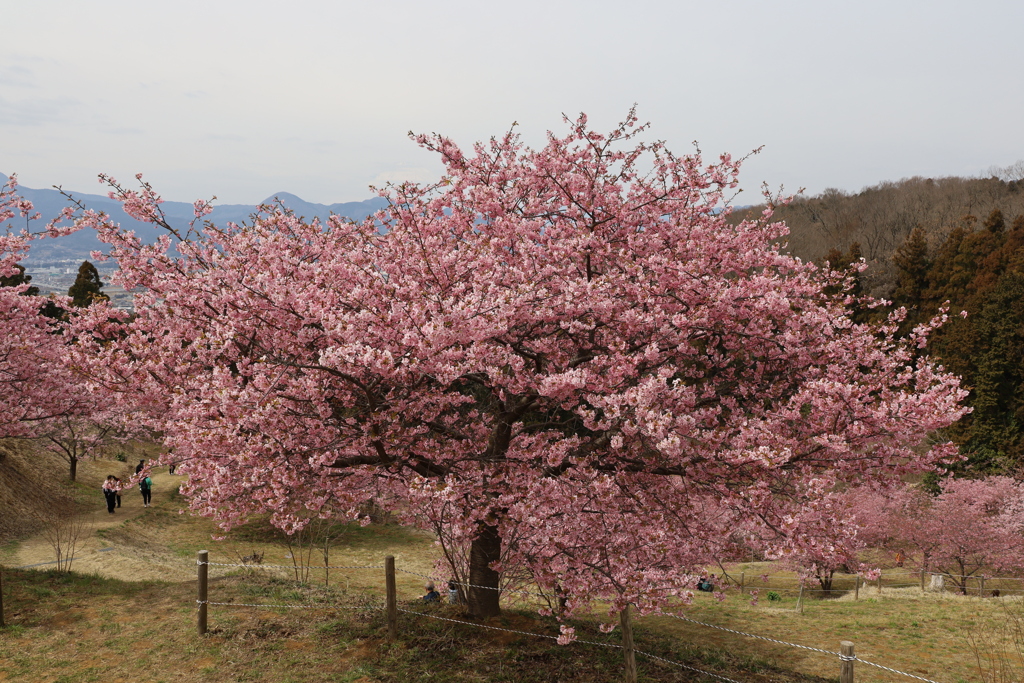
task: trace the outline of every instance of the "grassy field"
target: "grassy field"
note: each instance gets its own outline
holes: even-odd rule
[[[326,578],[322,568],[297,576],[291,562],[302,553],[262,523],[254,522],[222,541],[210,540],[216,529],[209,521],[178,514],[181,501],[165,488],[154,506],[96,531],[99,547],[87,554],[89,572],[62,574],[40,569],[4,570],[4,598],[7,626],[0,630],[0,680],[38,683],[194,681],[622,681],[621,650],[583,643],[562,647],[550,640],[436,619],[465,620],[455,607],[421,605],[422,575],[431,573],[436,548],[426,534],[396,526],[345,527],[329,561],[333,565],[382,565],[384,555],[395,554],[399,573],[400,604],[415,613],[400,613],[400,641],[388,644],[379,603],[384,580],[380,569],[335,570]],[[834,651],[842,640],[854,641],[859,657],[944,683],[982,681],[968,638],[980,639],[982,650],[995,651],[1008,642],[999,630],[1021,603],[1016,598],[984,599],[922,593],[916,588],[886,589],[862,588],[859,601],[845,593],[830,600],[804,599],[802,613],[796,610],[796,597],[782,590],[780,601],[767,601],[766,592],[783,584],[759,582],[764,565],[730,567],[731,573],[746,572],[748,587],[761,589],[758,605],[733,590],[722,603],[702,593],[680,614],[718,626]],[[638,620],[638,649],[742,682],[836,680],[838,659],[661,616]],[[237,565],[243,556],[262,552],[264,564],[280,568],[211,567],[210,601],[232,604],[210,607],[210,633],[204,638],[195,634],[195,551],[209,548],[211,561]],[[557,624],[522,604],[485,626],[557,636]],[[642,681],[710,680],[683,669],[638,656]],[[574,623],[581,638],[616,646],[620,633],[600,634],[595,618]],[[857,681],[912,681],[858,664]],[[0,549],[0,560],[9,566],[23,545],[10,544]],[[242,607],[246,604],[307,604],[308,609]],[[142,576],[158,576],[159,580],[132,580]],[[983,680],[1021,680],[1017,676]]]

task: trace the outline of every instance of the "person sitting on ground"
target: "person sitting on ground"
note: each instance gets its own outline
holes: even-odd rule
[[[448,604],[455,605],[459,603],[459,589],[458,584],[455,579],[450,579],[448,583]]]
[[[435,586],[433,582],[428,582],[425,586],[426,593],[422,599],[425,602],[440,602],[440,594],[436,591]]]

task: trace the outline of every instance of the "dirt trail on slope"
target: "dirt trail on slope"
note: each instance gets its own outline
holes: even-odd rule
[[[145,544],[145,534],[132,533],[131,538],[115,532],[127,521],[139,517],[148,511],[143,505],[141,494],[137,485],[125,490],[122,495],[122,507],[116,508],[114,514],[108,513],[101,491],[96,488],[97,506],[82,513],[82,528],[76,548],[72,569],[77,572],[97,574],[106,577],[132,581],[147,580],[184,580],[194,576],[194,568],[158,544]],[[16,567],[38,565],[41,570],[52,566],[56,554],[44,532],[22,541],[4,563]],[[172,493],[185,478],[169,474],[164,470],[151,473],[153,488],[151,508],[177,509],[178,505],[170,500]],[[102,534],[105,529],[114,532]]]

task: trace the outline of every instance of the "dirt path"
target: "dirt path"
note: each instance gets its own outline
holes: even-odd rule
[[[166,579],[184,579],[192,576],[192,570],[184,567],[182,561],[163,550],[150,550],[137,544],[128,544],[106,538],[97,532],[104,530],[115,530],[126,522],[145,513],[140,490],[136,486],[125,490],[122,496],[122,507],[116,509],[114,514],[109,514],[100,490],[95,491],[98,503],[95,508],[83,514],[83,523],[72,567],[76,572],[95,573],[105,577],[129,580]],[[44,534],[38,534],[18,544],[17,549],[4,563],[16,567],[39,565],[43,569],[55,560],[54,549]],[[185,477],[170,474],[163,468],[150,475],[153,481],[152,506],[168,508],[176,505],[170,501],[171,494]]]

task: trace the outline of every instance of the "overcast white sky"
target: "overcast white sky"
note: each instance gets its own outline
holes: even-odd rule
[[[217,194],[220,203],[254,203],[283,190],[321,204],[369,198],[368,184],[403,178],[429,180],[441,174],[437,160],[407,139],[407,131],[445,133],[464,145],[506,131],[514,120],[527,142],[539,147],[545,130],[565,131],[560,115],[587,112],[598,128],[608,130],[637,102],[641,119],[676,152],[687,152],[696,139],[708,156],[726,151],[739,155],[764,144],[764,151],[745,166],[743,203],[753,203],[761,181],[816,193],[829,186],[855,191],[869,184],[916,175],[971,175],[1024,158],[1024,3],[1019,0],[791,1],[463,1],[150,0],[0,2],[0,172],[18,172],[22,184],[36,188],[59,184],[80,192],[99,192],[94,177],[102,171],[126,181],[141,171],[167,199],[186,201]]]

